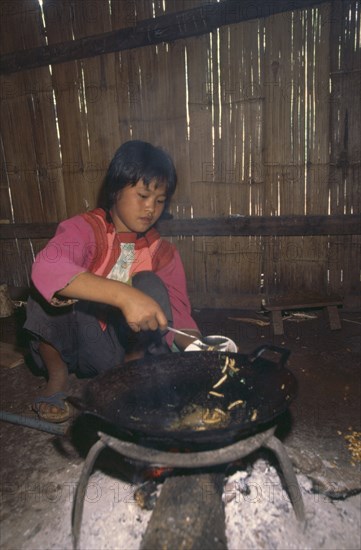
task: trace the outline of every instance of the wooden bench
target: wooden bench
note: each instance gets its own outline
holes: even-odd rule
[[[291,297],[287,296],[283,297],[269,299],[264,306],[265,311],[271,312],[272,325],[275,336],[284,334],[282,312],[285,311],[301,310],[308,309],[327,308],[331,331],[341,329],[341,324],[337,307],[342,306],[343,300],[340,296],[326,296],[322,297],[318,296],[296,296]]]

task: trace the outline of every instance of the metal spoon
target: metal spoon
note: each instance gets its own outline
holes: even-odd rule
[[[225,338],[220,338],[216,339],[207,337],[199,337],[189,334],[177,329],[167,326],[167,329],[172,332],[191,338],[198,341],[197,345],[200,347],[207,349],[210,347],[214,347],[217,348],[227,343],[227,339]]]

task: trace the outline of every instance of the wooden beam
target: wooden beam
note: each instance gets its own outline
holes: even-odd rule
[[[323,3],[327,0],[279,0],[275,1],[255,0],[225,0],[219,3],[207,4],[191,9],[141,21],[135,26],[61,43],[52,44],[27,50],[23,50],[3,55],[0,61],[0,74],[9,74],[19,71],[81,59],[87,58],[114,52],[174,41],[179,39],[197,36],[211,32],[220,27],[253,19],[262,18],[287,11],[312,7]]]
[[[308,216],[236,216],[212,218],[160,220],[157,225],[159,232],[164,236],[253,236],[306,236],[329,235],[361,235],[361,215],[310,215]],[[54,235],[57,225],[56,223],[17,223],[13,224],[0,224],[0,239],[33,239],[50,238]]]
[[[53,237],[57,228],[58,224],[56,223],[2,223],[0,226],[0,240],[23,239],[48,239]]]
[[[232,216],[225,218],[181,219],[165,220],[159,223],[159,230],[162,235],[203,236],[249,236],[253,235],[278,236],[336,235],[361,234],[361,215],[339,215],[329,216],[325,215],[311,216]]]

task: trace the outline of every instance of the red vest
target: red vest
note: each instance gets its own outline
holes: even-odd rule
[[[121,243],[130,242],[134,242],[135,246],[135,258],[130,273],[132,275],[140,271],[151,271],[156,272],[169,263],[173,257],[175,248],[171,243],[162,239],[156,229],[152,228],[148,230],[145,234],[139,237],[134,233],[117,233],[114,224],[107,222],[105,211],[101,207],[81,215],[91,226],[94,232],[96,253],[89,267],[89,271],[95,274],[106,277],[113,267],[119,257],[121,250]]]

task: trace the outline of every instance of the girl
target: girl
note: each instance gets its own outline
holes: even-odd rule
[[[142,141],[130,141],[123,144],[116,152],[109,166],[103,185],[99,208],[61,222],[54,237],[36,257],[31,275],[36,290],[28,301],[25,327],[30,333],[30,349],[37,366],[47,371],[47,385],[45,391],[34,401],[33,408],[43,420],[61,423],[69,418],[70,412],[66,393],[69,371],[83,376],[93,376],[122,364],[129,343],[133,343],[133,358],[149,353],[162,353],[186,347],[192,340],[183,337],[166,332],[167,325],[172,325],[198,337],[199,331],[192,317],[182,262],[174,245],[161,239],[154,226],[166,208],[176,188],[176,174],[172,159],[162,150]]]

